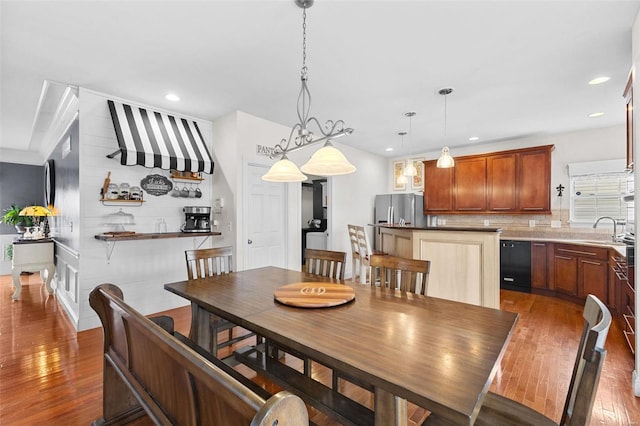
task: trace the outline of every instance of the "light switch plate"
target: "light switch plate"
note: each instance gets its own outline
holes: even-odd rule
[[[551,228],[561,228],[561,221],[559,220],[552,220],[551,223]]]
[[[536,221],[534,220],[529,220],[529,227],[533,227],[532,228],[536,226]]]

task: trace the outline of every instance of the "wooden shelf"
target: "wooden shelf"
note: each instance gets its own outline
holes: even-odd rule
[[[221,235],[221,232],[201,232],[195,233],[179,232],[157,233],[138,233],[131,235],[117,235],[101,234],[95,235],[95,239],[102,241],[118,241],[141,240],[156,239],[179,238],[192,237],[215,236]]]
[[[171,179],[175,181],[175,180],[182,181],[200,182],[204,180],[204,178],[185,177],[171,176]]]
[[[145,200],[134,200],[114,199],[100,199],[100,201],[103,205],[107,206],[111,206],[127,204],[134,206],[138,206],[143,205],[141,204],[145,202]]]
[[[172,171],[169,177],[173,180],[194,181],[200,182],[204,180],[201,173],[197,174],[200,176],[196,177],[186,175],[182,175],[181,172],[178,172]]]

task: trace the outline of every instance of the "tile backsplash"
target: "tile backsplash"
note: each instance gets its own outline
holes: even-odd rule
[[[478,227],[484,226],[503,229],[503,233],[514,236],[518,235],[536,237],[570,238],[589,239],[599,239],[606,240],[610,239],[612,233],[609,220],[597,228],[593,228],[587,224],[583,224],[579,227],[571,227],[569,221],[569,209],[552,210],[552,215],[437,215],[438,226],[445,226]],[[618,225],[617,234],[625,233],[625,225]]]

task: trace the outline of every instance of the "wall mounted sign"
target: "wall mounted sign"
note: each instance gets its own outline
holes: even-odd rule
[[[141,188],[149,194],[156,196],[166,195],[172,190],[173,186],[172,182],[164,176],[156,174],[152,174],[147,176],[140,181]]]
[[[261,145],[256,145],[256,154],[258,155],[267,156],[271,156],[271,155],[273,152],[274,148],[272,147],[265,146]]]

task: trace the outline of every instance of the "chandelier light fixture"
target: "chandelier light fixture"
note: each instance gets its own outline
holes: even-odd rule
[[[311,96],[307,85],[306,46],[306,10],[313,5],[314,0],[295,0],[295,4],[303,9],[301,88],[298,96],[297,107],[298,122],[293,126],[288,139],[282,139],[273,149],[270,158],[280,158],[261,179],[266,181],[283,182],[299,182],[307,179],[304,173],[323,176],[330,176],[347,174],[355,172],[356,167],[348,161],[344,155],[331,144],[331,140],[353,133],[354,129],[345,127],[343,120],[327,120],[323,127],[317,118],[310,116],[311,102]],[[287,157],[287,153],[321,142],[325,142],[323,147],[315,153],[300,169],[291,161]],[[318,135],[313,132],[312,127],[316,129]]]
[[[449,168],[454,167],[455,162],[452,156],[450,155],[448,146],[443,146],[441,155],[437,161],[436,168]],[[438,93],[444,97],[444,135],[446,141],[447,129],[447,102],[446,100],[447,96],[453,92],[453,88],[444,88],[440,89]]]
[[[404,170],[404,175],[408,177],[413,177],[417,175],[417,170],[415,166],[414,165],[412,160],[408,159],[407,161],[406,159],[406,166]],[[417,114],[413,111],[405,112],[405,116],[408,117],[409,121],[409,133],[411,139],[412,135],[411,118]]]

